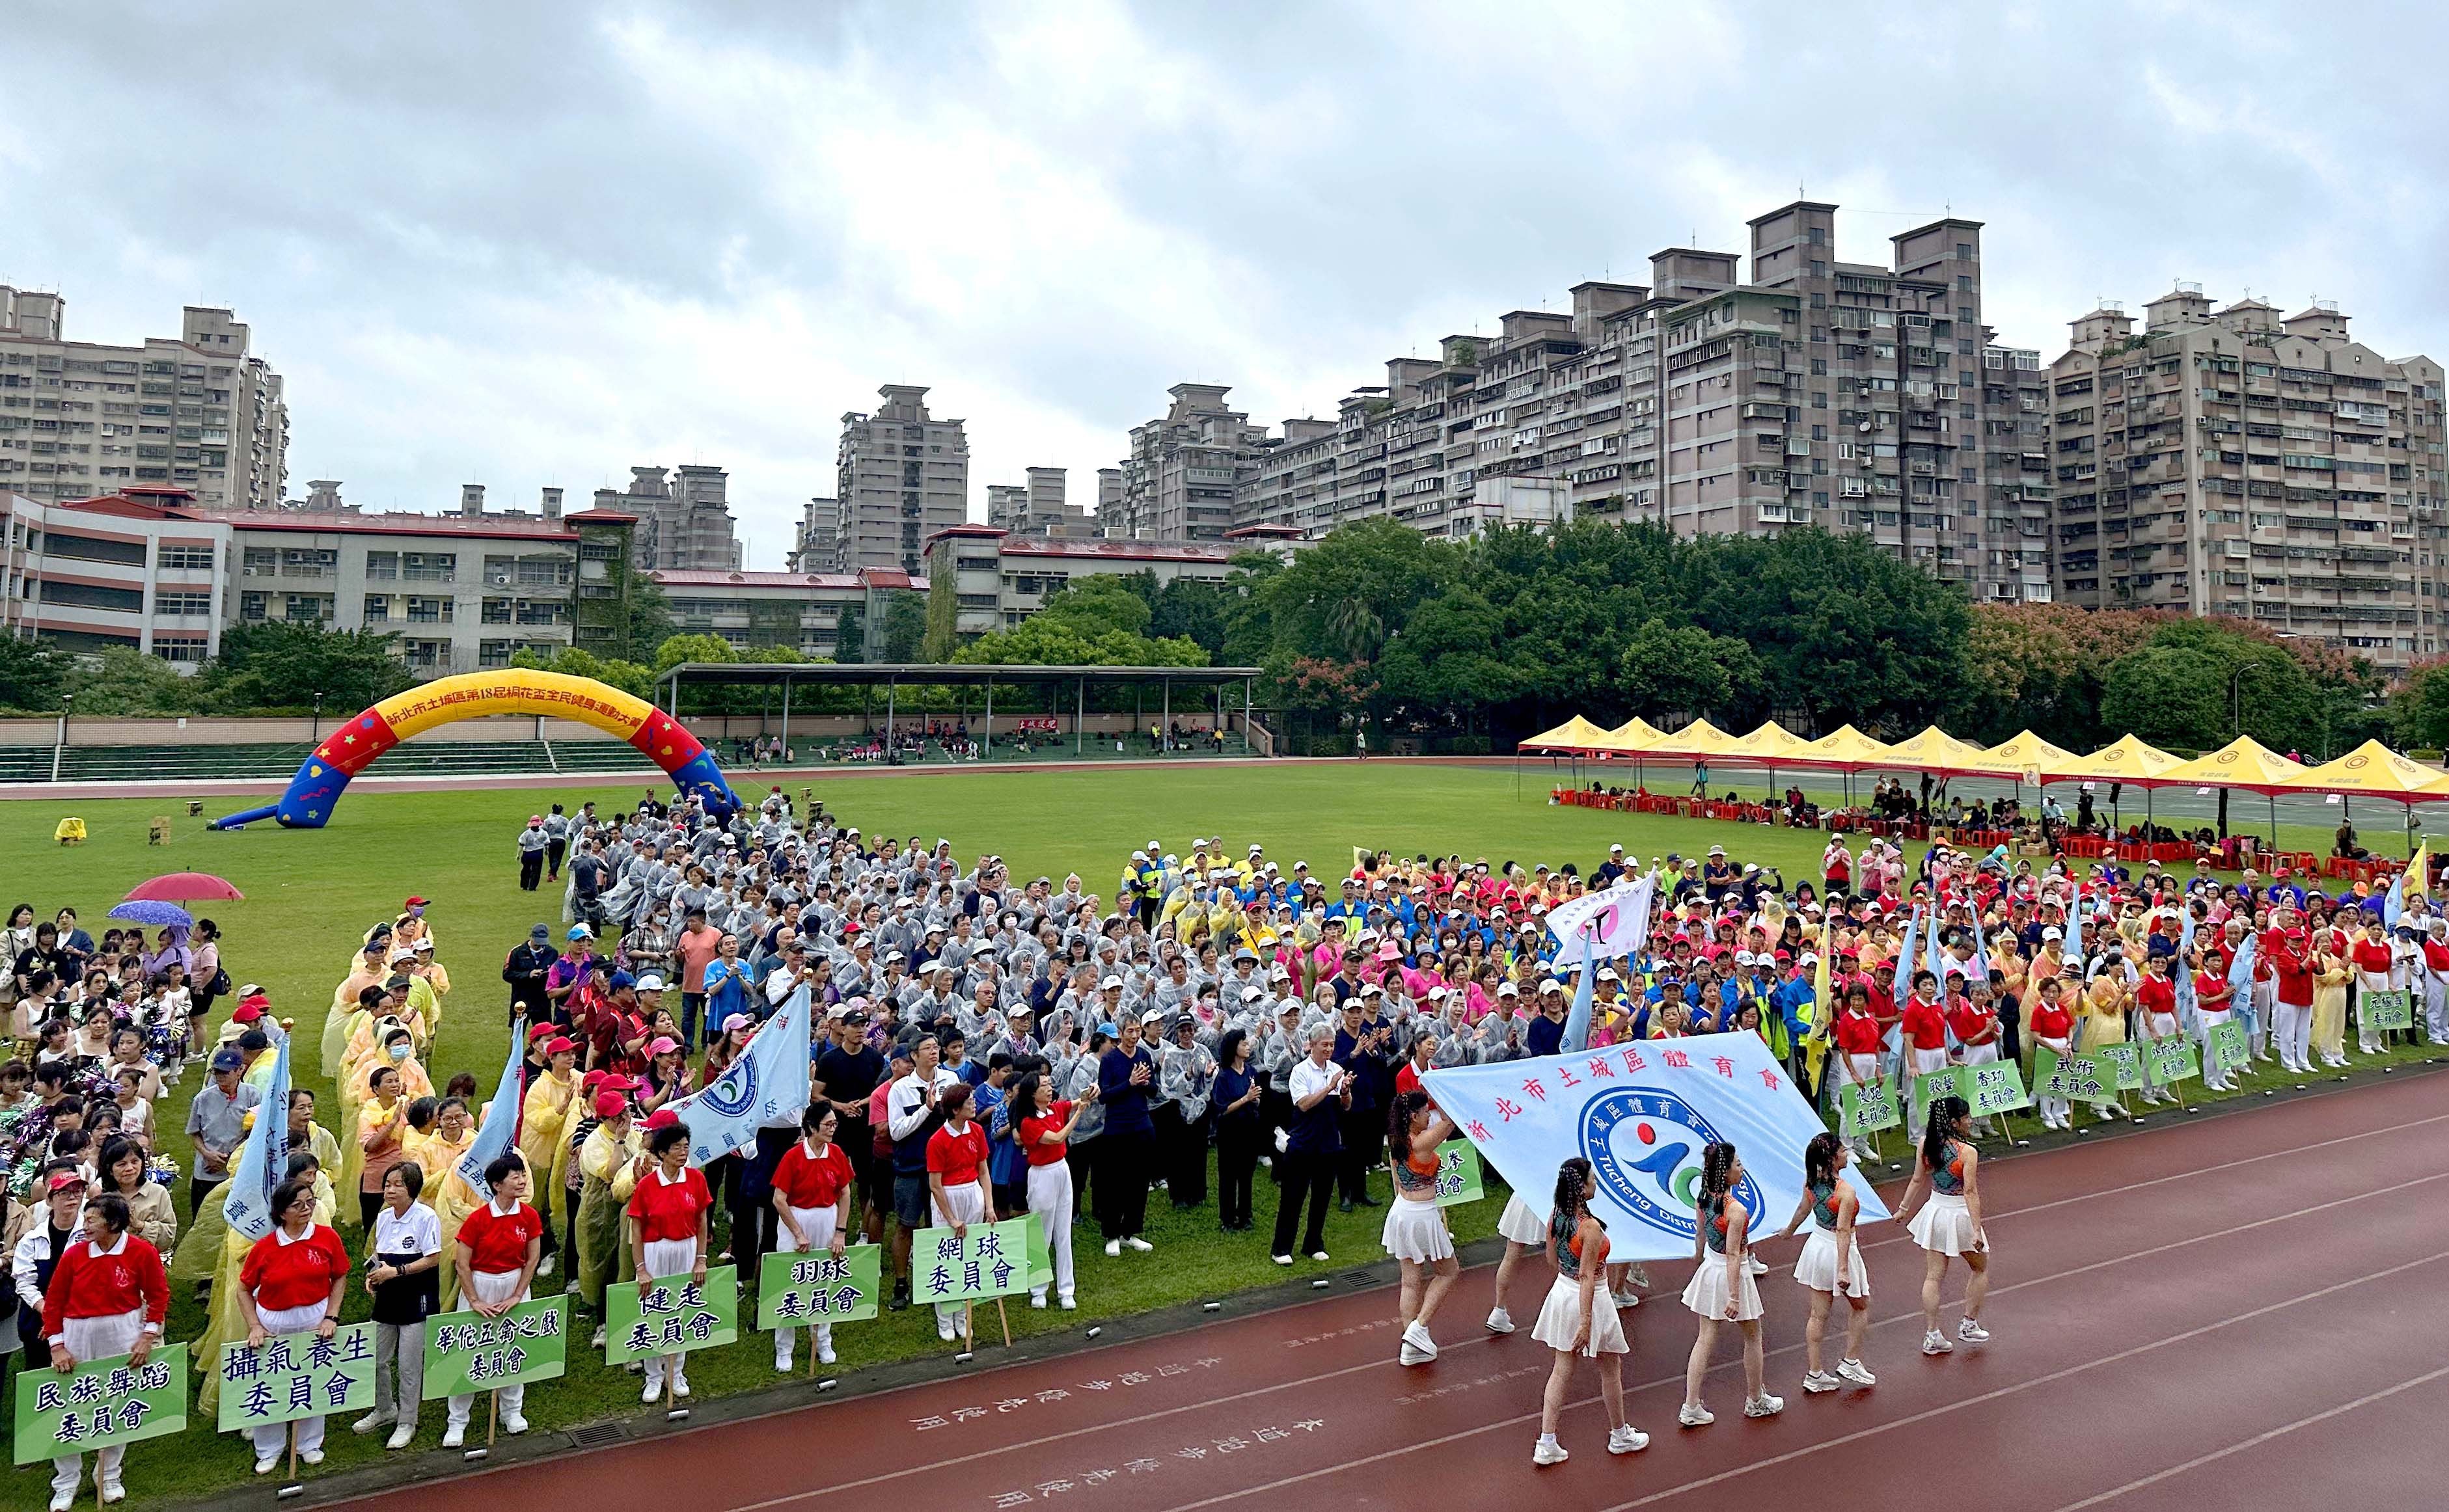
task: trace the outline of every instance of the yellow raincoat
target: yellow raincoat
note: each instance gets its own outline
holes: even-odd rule
[[[575,1071],[560,1075],[549,1071],[536,1076],[529,1087],[522,1107],[518,1147],[536,1181],[530,1201],[557,1231],[567,1218],[566,1178],[569,1156],[568,1120],[580,1084]]]

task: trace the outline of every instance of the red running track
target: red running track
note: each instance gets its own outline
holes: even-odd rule
[[[1874,1323],[1863,1352],[1880,1384],[1815,1397],[1800,1391],[1805,1295],[1788,1276],[1798,1240],[1764,1246],[1769,1388],[1787,1399],[1781,1418],[1743,1420],[1740,1360],[1727,1330],[1706,1392],[1719,1421],[1697,1431],[1674,1424],[1695,1320],[1674,1300],[1687,1267],[1652,1265],[1658,1292],[1625,1318],[1634,1349],[1624,1370],[1631,1419],[1653,1435],[1645,1453],[1610,1458],[1590,1368],[1581,1368],[1560,1433],[1572,1460],[1545,1469],[1529,1462],[1551,1352],[1521,1331],[1500,1340],[1481,1331],[1494,1269],[1469,1271],[1437,1321],[1441,1357],[1422,1368],[1396,1364],[1392,1292],[1379,1289],[1051,1359],[1022,1361],[960,1376],[384,1493],[359,1503],[376,1512],[556,1512],[648,1503],[661,1512],[822,1512],[871,1507],[1128,1509],[1485,1506],[1526,1493],[1590,1509],[1813,1504],[1915,1506],[1943,1501],[1997,1511],[2440,1504],[2449,1368],[2449,1083],[2426,1075],[1996,1162],[1984,1169],[1996,1281],[1984,1317],[1995,1339],[1934,1360],[1919,1355],[1919,1251],[1893,1225],[1868,1243]],[[1516,1318],[1533,1317],[1551,1273],[1532,1265],[1517,1279]],[[1952,1332],[1961,1271],[1951,1273],[1945,1317]]]

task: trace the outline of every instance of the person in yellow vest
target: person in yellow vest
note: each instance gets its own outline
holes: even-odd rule
[[[518,1147],[535,1179],[534,1204],[548,1222],[545,1257],[537,1273],[549,1276],[552,1261],[553,1236],[563,1231],[568,1219],[567,1167],[569,1157],[569,1120],[580,1085],[574,1069],[577,1044],[568,1038],[556,1038],[547,1043],[548,1069],[531,1080],[522,1104]]]
[[[429,1032],[432,1037],[438,1038],[446,1000],[452,986],[448,971],[435,957],[432,939],[428,937],[417,941],[413,950],[413,961],[405,969],[426,988],[428,996],[426,1011]]]

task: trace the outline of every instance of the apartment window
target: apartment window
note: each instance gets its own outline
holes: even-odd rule
[[[165,546],[160,548],[157,561],[159,568],[174,570],[211,570],[215,564],[215,549],[212,545],[193,546]]]
[[[369,623],[387,622],[391,617],[391,596],[387,594],[368,594],[363,599],[362,619]]]
[[[1810,276],[1815,278],[1824,278],[1827,275],[1827,265],[1825,261],[1821,259],[1812,259],[1809,264]]]
[[[369,551],[365,559],[365,577],[371,581],[393,581],[398,577],[399,554],[395,551]]]
[[[1811,395],[1811,408],[1818,410],[1824,410],[1828,408],[1828,398],[1825,391],[1814,391]]]
[[[175,663],[191,664],[202,662],[206,659],[207,641],[203,637],[156,635],[153,641],[153,655],[164,660]]]
[[[1826,359],[1821,358],[1815,358],[1810,360],[1810,373],[1815,376],[1826,375],[1828,371]]]
[[[451,623],[453,617],[454,601],[447,598],[413,597],[407,602],[407,617],[411,623]]]
[[[515,642],[509,640],[486,640],[479,642],[478,664],[480,668],[501,668],[511,666],[515,650]]]
[[[1957,242],[1956,250],[1956,257],[1960,260],[1971,260],[1974,256],[1973,244],[1968,242]]]
[[[157,589],[154,598],[155,613],[167,616],[205,616],[211,613],[211,594],[207,591],[163,592]]]
[[[39,584],[41,602],[45,603],[136,613],[141,613],[144,607],[144,595],[141,589],[123,588],[86,584],[46,580]]]

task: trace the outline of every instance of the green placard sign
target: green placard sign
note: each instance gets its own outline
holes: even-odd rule
[[[1027,1217],[1029,1234],[1028,1256],[1029,1278],[1027,1285],[1032,1292],[1054,1287],[1055,1278],[1051,1254],[1051,1247],[1042,1218],[1033,1213]]]
[[[318,1338],[313,1331],[269,1336],[260,1349],[249,1349],[242,1339],[224,1346],[220,1366],[218,1428],[222,1432],[280,1424],[318,1414],[361,1411],[373,1407],[375,1391],[375,1323],[363,1322],[339,1327],[330,1340]]]
[[[1842,1137],[1849,1139],[1897,1126],[1902,1119],[1893,1086],[1884,1081],[1873,1081],[1866,1083],[1844,1082],[1839,1089]]]
[[[1437,1148],[1438,1169],[1436,1185],[1436,1204],[1444,1207],[1480,1200],[1484,1196],[1484,1176],[1480,1155],[1468,1139],[1459,1138],[1443,1143]]]
[[[2242,1023],[2231,1021],[2211,1025],[2208,1034],[2208,1043],[2214,1062],[2224,1074],[2247,1069],[2250,1057],[2247,1030]]]
[[[730,1344],[737,1339],[737,1268],[728,1265],[709,1268],[702,1285],[685,1274],[654,1279],[642,1289],[635,1282],[607,1286],[606,1305],[606,1363],[618,1366],[631,1360]]]
[[[1968,1065],[1962,1069],[1968,1074],[1971,1091],[1969,1101],[1974,1116],[1984,1118],[2029,1106],[2031,1101],[2016,1063],[2010,1062]]]
[[[1026,1217],[991,1224],[971,1224],[960,1236],[950,1227],[922,1229],[914,1234],[912,1254],[913,1301],[916,1303],[948,1303],[992,1298],[1025,1291],[1030,1283],[1030,1219]]]
[[[132,1364],[129,1355],[81,1363],[74,1371],[63,1375],[45,1363],[32,1365],[18,1373],[14,1463],[26,1464],[83,1451],[178,1433],[187,1426],[186,1345],[174,1343],[153,1350],[142,1367]]]
[[[870,1320],[877,1317],[881,1248],[873,1244],[849,1245],[838,1260],[829,1252],[768,1254],[761,1264],[757,1327],[768,1330],[811,1325]]]
[[[427,1401],[561,1377],[567,1362],[567,1296],[557,1295],[524,1302],[489,1320],[472,1310],[443,1313],[428,1320],[421,1393]]]
[[[2110,1099],[2111,1094],[2100,1061],[2092,1055],[2069,1055],[2062,1057],[2043,1045],[2037,1050],[2036,1072],[2041,1081],[2042,1096],[2068,1101],[2102,1101]]]
[[[2199,1078],[2200,1072],[2198,1058],[2193,1044],[2181,1037],[2171,1036],[2147,1042],[2147,1051],[2152,1084],[2160,1086],[2169,1086],[2185,1080]]]
[[[1966,1074],[1969,1068],[1961,1066],[1949,1066],[1938,1071],[1920,1074],[1913,1080],[1911,1130],[1919,1131],[1927,1128],[1928,1109],[1933,1101],[1949,1095],[1963,1096],[1969,1107],[1972,1101],[1967,1094]]]
[[[2145,1085],[2142,1051],[2140,1047],[2131,1043],[2099,1044],[2092,1053],[2106,1073],[2113,1073],[2113,1085],[2119,1091],[2141,1088]]]
[[[2367,991],[2361,994],[2359,1010],[2363,1027],[2382,1031],[2410,1029],[2413,1025],[2413,1000],[2410,990],[2400,989],[2385,991]]]

